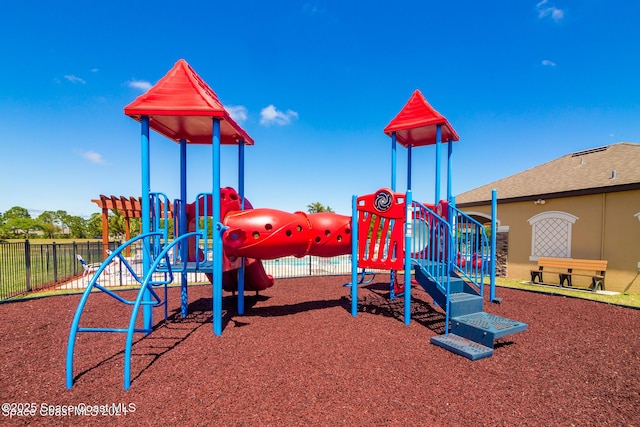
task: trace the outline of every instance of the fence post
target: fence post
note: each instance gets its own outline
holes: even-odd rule
[[[26,239],[25,242],[25,260],[26,272],[25,270],[26,278],[26,291],[29,292],[31,291],[31,266],[30,247],[30,243],[28,239]]]
[[[53,263],[54,283],[58,283],[58,265],[57,250],[57,246],[55,242],[56,241],[52,242],[52,249]]]
[[[73,267],[74,277],[78,275],[77,258],[78,251],[77,250],[77,244],[74,240],[72,244],[73,258]]]
[[[493,188],[492,193],[491,216],[491,244],[490,255],[491,259],[490,266],[490,300],[493,302],[499,302],[501,299],[496,298],[495,291],[496,258],[497,218],[497,190]]]
[[[49,244],[41,244],[36,246],[39,247],[39,253],[37,258],[39,261],[41,269],[44,269],[45,277],[48,277],[49,272],[51,269],[51,257],[49,249]],[[42,265],[42,260],[44,260],[44,265]],[[38,249],[35,250],[38,252]],[[43,283],[39,283],[40,285]],[[35,285],[38,286],[38,284]]]

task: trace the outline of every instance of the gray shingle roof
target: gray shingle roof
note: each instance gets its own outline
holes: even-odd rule
[[[492,189],[497,189],[499,201],[529,199],[544,196],[548,198],[555,196],[559,197],[599,189],[597,192],[615,191],[623,189],[640,188],[640,144],[636,143],[622,142],[606,146],[569,154],[543,164],[460,194],[456,198],[456,204],[460,206],[490,201]]]

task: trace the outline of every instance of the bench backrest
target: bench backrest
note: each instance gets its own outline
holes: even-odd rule
[[[585,270],[594,271],[606,271],[607,265],[607,260],[593,260],[585,259],[563,258],[550,258],[542,257],[538,259],[538,267],[558,268],[565,269]]]

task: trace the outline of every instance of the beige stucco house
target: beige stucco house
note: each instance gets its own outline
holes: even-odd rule
[[[640,144],[622,142],[606,146],[572,153],[538,166],[458,195],[456,203],[461,210],[481,220],[490,218],[491,191],[496,188],[498,199],[497,224],[498,251],[503,253],[497,262],[503,261],[497,270],[509,278],[530,280],[530,269],[535,269],[539,257],[555,257],[603,259],[608,261],[605,283],[605,290],[640,294]],[[587,287],[591,279],[574,284]]]

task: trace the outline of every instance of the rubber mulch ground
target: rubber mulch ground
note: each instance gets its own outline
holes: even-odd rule
[[[145,337],[139,334],[133,347],[131,389],[123,391],[124,334],[81,334],[77,339],[73,389],[65,388],[65,357],[69,329],[80,295],[58,296],[0,305],[0,330],[2,342],[0,377],[1,423],[11,425],[137,425],[286,426],[640,426],[640,311],[576,299],[498,288],[502,303],[484,305],[487,312],[528,323],[528,331],[498,340],[493,357],[472,362],[429,343],[431,337],[443,332],[443,316],[422,290],[414,289],[411,326],[402,324],[402,299],[388,302],[388,276],[360,290],[358,317],[351,317],[349,289],[342,286],[347,277],[331,277],[277,280],[276,285],[259,296],[248,297],[246,316],[235,315],[235,297],[224,294],[224,332],[219,338],[212,333],[210,286],[196,286],[189,288],[190,314],[183,320],[179,315],[179,289],[169,290],[169,322],[162,321],[162,308],[154,311],[155,330]],[[81,326],[125,326],[130,309],[102,293],[91,296]],[[80,410],[87,415],[68,414]]]

